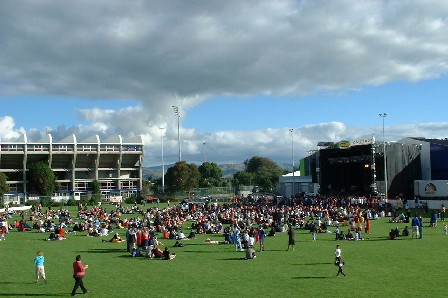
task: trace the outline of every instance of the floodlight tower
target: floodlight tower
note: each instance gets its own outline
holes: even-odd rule
[[[180,133],[180,115],[178,106],[174,106],[174,104],[172,107],[176,116],[177,116],[177,122],[178,140],[178,160],[180,163],[181,159],[181,150]]]
[[[288,130],[291,132],[291,148],[292,166],[292,190],[291,197],[294,197],[295,193],[295,178],[294,161],[294,129],[292,128]]]
[[[387,113],[380,113],[379,116],[382,117],[382,126],[383,144],[383,149],[384,167],[384,181],[385,187],[384,192],[386,201],[388,198],[388,188],[387,169],[386,152],[385,133],[385,118],[387,117]]]

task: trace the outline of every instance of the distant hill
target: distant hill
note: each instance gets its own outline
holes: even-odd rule
[[[224,164],[218,165],[222,170],[223,174],[223,178],[228,178],[232,177],[233,174],[237,172],[244,171],[245,167],[246,166],[242,163],[240,164]],[[143,167],[142,174],[144,179],[149,178],[147,177],[152,177],[154,180],[159,178],[162,177],[162,167],[160,166],[157,166],[153,167]],[[292,169],[291,165],[286,164],[278,163],[279,166],[289,171]],[[168,168],[172,167],[174,164],[168,164],[170,165],[165,165],[165,172],[166,172]]]

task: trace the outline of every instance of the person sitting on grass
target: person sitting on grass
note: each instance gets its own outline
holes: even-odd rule
[[[177,255],[173,253],[173,254],[170,253],[167,246],[166,248],[165,246],[165,250],[163,252],[163,259],[166,260],[171,260],[175,258],[176,256]]]
[[[408,226],[405,226],[404,230],[402,231],[402,235],[405,236],[409,236],[410,234],[410,230],[409,232]]]
[[[103,226],[100,231],[99,236],[108,236],[109,230],[108,231],[107,227]]]
[[[51,232],[49,236],[50,237],[45,240],[50,241],[65,240],[67,239],[65,237],[61,235],[57,235],[55,232]]]
[[[398,228],[394,229],[390,229],[392,230],[389,232],[389,238],[390,240],[394,240],[399,237],[399,233],[400,235]]]
[[[349,228],[348,231],[346,235],[345,234],[345,239],[348,240],[354,240],[355,237],[353,233]]]
[[[195,239],[196,238],[195,233],[192,229],[187,237],[189,239]]]
[[[152,258],[159,258],[159,259],[163,257],[163,251],[158,248],[159,247],[154,246],[154,247],[151,252],[152,254]]]
[[[247,260],[256,258],[255,251],[252,246],[247,246],[245,250],[245,256],[246,254],[245,259]]]
[[[144,256],[143,253],[143,252],[142,248],[140,248],[134,247],[133,249],[132,247],[131,253],[132,257],[140,257]]]

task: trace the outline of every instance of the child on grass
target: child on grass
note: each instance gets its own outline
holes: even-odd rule
[[[6,240],[5,236],[6,232],[6,226],[1,226],[0,229],[0,241],[2,240]]]
[[[41,276],[45,283],[47,283],[44,266],[44,257],[42,251],[38,251],[37,254],[37,255],[34,260],[35,268],[35,273],[36,279],[35,283],[39,283],[39,279]]]

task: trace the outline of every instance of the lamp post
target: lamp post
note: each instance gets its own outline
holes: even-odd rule
[[[292,128],[288,130],[291,132],[291,147],[292,165],[292,188],[291,198],[294,197],[295,191],[295,178],[294,161],[294,129]]]
[[[203,150],[204,160],[204,164],[206,161],[206,142],[203,142]]]
[[[386,152],[385,133],[385,118],[387,117],[387,113],[380,113],[379,116],[382,117],[382,126],[383,144],[383,150],[384,168],[384,177],[385,190],[384,192],[386,201],[388,198],[388,188],[387,169]]]
[[[181,150],[180,133],[180,115],[178,106],[172,106],[173,109],[175,114],[177,117],[177,121],[178,139],[178,155],[179,163],[181,160]]]
[[[159,127],[159,128],[161,132],[161,152],[162,172],[162,193],[164,193],[165,185],[165,181],[164,174],[165,176],[164,164],[164,140],[163,135],[164,127]]]

